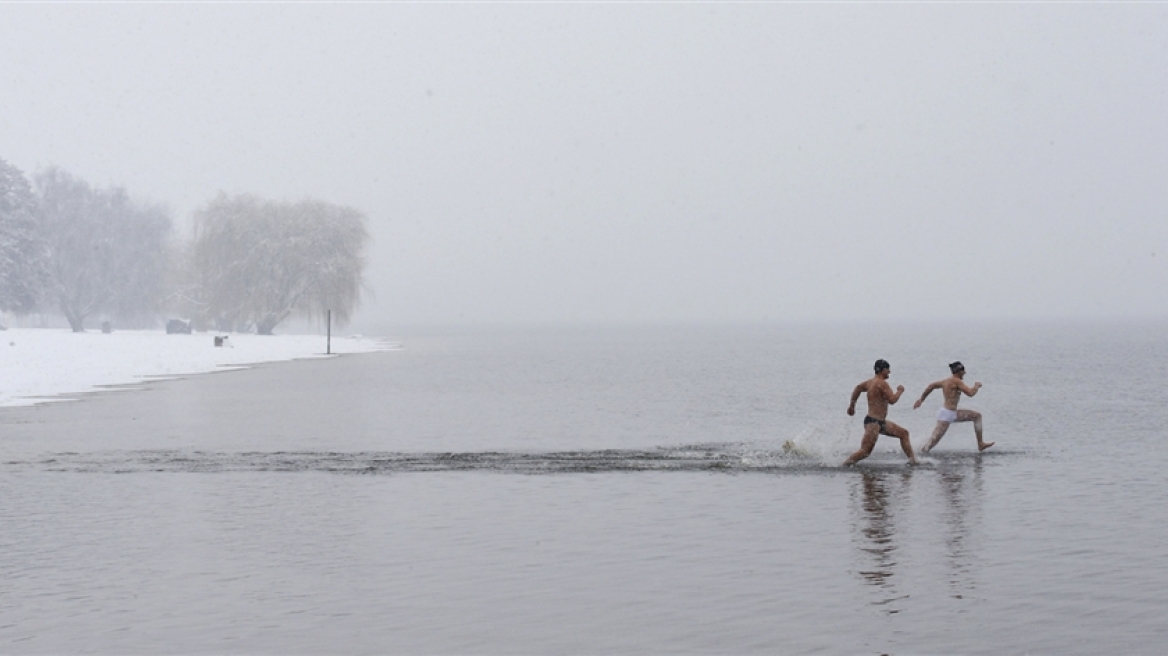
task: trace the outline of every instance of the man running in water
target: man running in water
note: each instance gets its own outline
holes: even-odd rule
[[[920,398],[914,405],[914,409],[918,409],[933,390],[941,388],[944,399],[944,406],[938,411],[937,423],[929,442],[921,450],[922,454],[927,453],[935,447],[947,431],[951,423],[973,421],[979,452],[993,446],[994,442],[985,443],[983,439],[982,416],[979,412],[968,409],[958,409],[958,403],[962,394],[973,397],[983,385],[976,381],[971,389],[963,381],[965,369],[961,362],[957,361],[949,365],[952,374],[949,378],[929,384]]]
[[[897,403],[905,388],[899,384],[894,394],[887,380],[890,375],[890,364],[881,358],[874,364],[875,376],[857,385],[853,391],[847,413],[850,417],[854,415],[856,402],[862,393],[867,393],[868,412],[864,419],[864,433],[860,449],[851,455],[842,465],[849,466],[869,456],[874,448],[880,434],[898,438],[910,464],[917,464],[907,430],[887,419],[888,405]]]

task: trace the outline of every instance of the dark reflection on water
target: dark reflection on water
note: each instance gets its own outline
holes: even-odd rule
[[[856,542],[862,556],[861,562],[869,563],[868,569],[858,571],[863,580],[881,590],[880,599],[872,603],[884,607],[884,613],[895,614],[901,610],[893,604],[909,597],[899,593],[894,577],[896,573],[898,544],[896,533],[896,517],[898,508],[908,497],[913,471],[908,469],[898,473],[883,471],[873,471],[863,470],[853,485],[851,493],[855,510],[855,525],[858,535]]]
[[[974,546],[970,544],[971,536],[979,533],[978,523],[980,519],[981,500],[985,492],[982,488],[983,462],[977,457],[969,469],[944,468],[939,473],[939,481],[946,504],[943,520],[946,531],[947,562],[950,569],[950,585],[952,598],[963,599],[977,586],[973,573],[973,561],[976,554]]]
[[[904,552],[910,545],[922,550],[936,548],[944,567],[950,597],[956,600],[968,599],[978,585],[976,566],[978,559],[977,536],[981,535],[981,514],[985,457],[968,454],[947,454],[939,458],[936,467],[897,470],[885,469],[868,469],[858,472],[851,485],[854,542],[857,548],[857,562],[864,563],[864,568],[857,571],[861,580],[881,592],[873,603],[889,615],[903,611],[898,602],[909,599],[912,587],[902,582],[904,578],[900,563],[920,559]],[[921,526],[938,528],[940,535],[935,547],[925,539]],[[915,527],[913,537],[901,535],[901,525]]]

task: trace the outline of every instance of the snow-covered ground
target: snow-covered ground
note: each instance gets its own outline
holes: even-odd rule
[[[75,333],[58,329],[11,329],[0,333],[0,406],[28,405],[59,399],[61,395],[92,391],[105,386],[139,383],[145,380],[241,368],[251,364],[305,358],[326,357],[326,338],[322,335],[268,335],[230,334],[223,347],[215,347],[213,333],[167,334],[161,330]],[[333,336],[330,350],[335,354],[356,353],[395,349],[397,344],[378,338]]]

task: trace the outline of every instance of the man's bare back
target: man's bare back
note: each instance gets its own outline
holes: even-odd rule
[[[914,409],[919,408],[932,391],[936,389],[942,390],[943,406],[938,412],[937,423],[929,442],[921,449],[921,453],[927,453],[934,448],[947,431],[951,423],[973,421],[979,450],[983,451],[993,446],[993,442],[987,443],[983,440],[981,414],[973,410],[957,409],[962,394],[972,397],[981,389],[982,383],[976,382],[972,388],[964,384],[965,367],[959,362],[950,363],[951,374],[949,378],[931,383],[914,404]]]
[[[895,394],[887,382],[890,372],[890,365],[882,359],[875,362],[875,376],[854,387],[847,413],[850,417],[855,415],[855,405],[861,394],[866,394],[868,405],[867,415],[864,419],[864,434],[860,449],[854,453],[844,462],[845,467],[869,456],[873,449],[880,434],[898,438],[904,451],[913,465],[917,462],[913,453],[908,431],[896,424],[887,420],[888,406],[897,402],[903,393],[904,386],[898,386]]]

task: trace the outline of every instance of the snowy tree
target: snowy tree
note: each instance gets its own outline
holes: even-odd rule
[[[36,176],[35,182],[40,197],[39,210],[43,230],[50,249],[50,296],[76,333],[83,331],[86,318],[98,312],[125,319],[141,319],[155,313],[163,297],[169,238],[172,228],[172,219],[163,207],[133,202],[123,188],[95,189],[85,182],[57,168],[51,168]]]
[[[0,159],[0,310],[22,314],[33,311],[39,304],[49,273],[48,248],[38,232],[36,213],[36,198],[28,181],[20,170]]]
[[[253,326],[258,334],[270,334],[276,325],[291,316],[322,317],[329,309],[340,324],[346,323],[360,304],[366,246],[369,238],[363,214],[354,209],[309,199],[296,203],[266,201],[249,195],[231,196],[222,194],[195,214],[195,233],[189,257],[197,284],[197,301],[202,324],[212,323],[224,330],[246,330]]]

